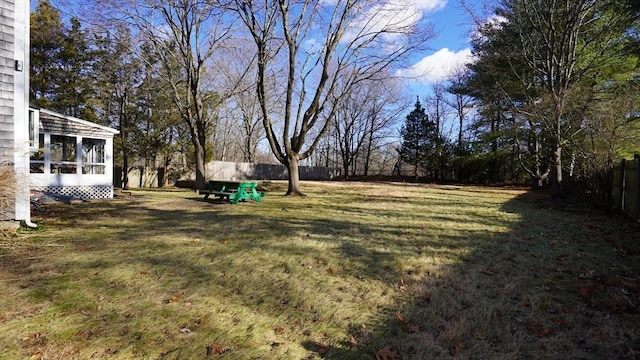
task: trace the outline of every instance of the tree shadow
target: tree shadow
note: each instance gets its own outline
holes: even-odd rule
[[[528,191],[499,205],[499,211],[519,220],[501,221],[497,218],[464,220],[484,222],[504,230],[497,233],[477,231],[454,237],[449,241],[471,249],[462,256],[437,270],[436,274],[425,273],[407,285],[401,304],[394,308],[381,309],[380,315],[364,331],[352,330],[352,338],[329,345],[312,341],[303,342],[304,347],[326,359],[373,359],[378,355],[384,359],[479,359],[528,359],[551,358],[594,359],[612,358],[635,359],[640,353],[640,262],[640,225],[626,218],[612,217],[592,209],[586,203],[557,204],[543,194]],[[393,276],[408,276],[396,268]],[[444,214],[436,218],[446,222],[448,217]]]
[[[83,283],[103,292],[97,295],[129,301],[137,282],[157,283],[158,301],[170,303],[177,295],[194,302],[201,294],[220,293],[215,299],[239,305],[244,312],[261,315],[256,321],[274,322],[275,333],[291,331],[311,358],[346,359],[371,359],[385,347],[389,358],[415,359],[462,358],[634,358],[639,348],[639,320],[640,228],[636,223],[574,208],[559,207],[532,192],[514,196],[457,188],[437,191],[462,191],[449,202],[431,194],[420,199],[410,196],[392,198],[392,206],[376,206],[391,200],[385,195],[367,195],[359,202],[340,201],[340,197],[311,205],[303,201],[273,200],[277,206],[251,203],[229,205],[191,197],[154,203],[135,200],[110,203],[83,204],[80,213],[62,205],[49,219],[60,219],[56,225],[83,229],[64,240],[68,249],[86,256],[66,258],[55,265],[37,264],[18,251],[2,254],[3,270],[12,273],[19,287],[29,290],[31,298],[55,302],[59,294],[69,290],[60,282],[72,274],[87,274]],[[344,337],[333,337],[315,329],[318,319],[334,316],[328,308],[360,301],[363,306],[377,306],[373,317],[361,318],[351,312]],[[341,299],[310,298],[308,294],[327,281],[344,284],[345,289]],[[145,306],[135,304],[129,314],[118,314],[116,319],[124,323],[130,317],[158,316],[145,313]],[[446,209],[452,213],[407,214],[406,207],[427,210],[424,203]],[[134,325],[118,325],[124,337],[144,330]],[[96,299],[86,299],[74,308],[87,312],[96,305]],[[103,318],[87,315],[89,336]],[[184,318],[177,309],[171,309],[158,318]],[[129,345],[138,348],[149,346],[147,335]],[[268,357],[286,358],[273,343]],[[295,314],[287,331],[279,328],[289,314]],[[211,324],[208,334],[228,331],[221,325]],[[266,263],[269,255],[270,268],[247,268],[253,264]],[[371,298],[379,296],[391,299],[383,306]],[[229,359],[243,352],[241,346],[228,352]],[[368,294],[370,288],[382,288],[384,293]],[[184,325],[194,329],[193,319],[185,318]],[[107,226],[110,236],[97,239]],[[134,272],[135,278],[119,276],[124,272]],[[484,199],[479,202],[467,200],[474,196]],[[197,345],[207,339],[195,337]],[[160,324],[164,332],[170,324]],[[96,330],[96,337],[107,335]],[[380,221],[362,221],[373,217]],[[359,304],[347,304],[357,310]]]

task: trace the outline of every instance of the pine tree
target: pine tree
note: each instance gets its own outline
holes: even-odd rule
[[[414,176],[418,179],[418,170],[420,167],[427,168],[433,163],[438,142],[438,136],[436,126],[428,117],[424,108],[417,98],[414,110],[406,116],[406,120],[400,131],[402,138],[402,146],[399,151],[401,160],[406,163],[412,165],[414,169]]]
[[[76,18],[70,18],[71,26],[65,33],[60,46],[60,50],[57,57],[58,65],[57,91],[53,99],[55,108],[64,114],[81,118],[92,121],[97,120],[92,110],[88,104],[93,94],[92,78],[93,74],[92,63],[96,60],[97,52],[91,49],[88,39],[87,32],[81,29],[80,21]]]
[[[30,101],[33,105],[57,111],[69,115],[92,121],[97,120],[90,103],[93,91],[92,76],[94,72],[92,65],[97,59],[98,53],[92,50],[88,33],[81,29],[80,21],[76,18],[70,18],[70,28],[66,28],[63,22],[59,11],[46,0],[41,0],[31,16],[30,47],[31,45]]]
[[[57,79],[59,78],[58,59],[65,32],[60,14],[47,0],[39,2],[35,12],[31,14],[31,19],[30,44],[31,48],[30,55],[31,68],[30,79],[30,102],[36,106],[50,108],[55,94],[57,90]]]

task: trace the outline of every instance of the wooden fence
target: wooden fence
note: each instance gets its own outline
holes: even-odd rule
[[[286,180],[288,175],[286,168],[282,165],[225,162],[217,161],[213,161],[206,164],[206,172],[205,176],[207,180]],[[161,187],[160,181],[163,177],[164,168],[146,168],[138,166],[136,167],[131,167],[128,173],[128,184],[130,188],[139,188]],[[340,175],[340,169],[312,166],[299,166],[300,180],[330,180]],[[118,188],[122,187],[122,167],[114,166],[114,187]],[[190,173],[186,173],[183,178],[190,179],[194,179],[196,174]]]
[[[288,177],[287,169],[282,165],[247,163],[224,162],[220,161],[213,161],[206,164],[206,172],[205,177],[209,180],[217,179],[224,180],[238,180],[242,179],[249,180],[286,180]],[[341,169],[315,166],[299,166],[299,175],[301,180],[329,180],[334,178],[339,175]]]
[[[640,154],[636,154],[633,160],[622,160],[621,163],[612,170],[612,199],[614,209],[621,211],[632,217],[633,219],[640,220]]]

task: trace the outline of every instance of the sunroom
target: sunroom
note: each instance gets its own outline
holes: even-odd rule
[[[30,189],[45,193],[84,199],[109,198],[113,197],[113,136],[119,133],[115,129],[73,117],[63,115],[49,110],[29,108],[30,123],[39,124],[32,128],[30,136],[32,150],[30,160]]]

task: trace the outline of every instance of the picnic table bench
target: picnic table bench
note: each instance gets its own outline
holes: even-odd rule
[[[200,191],[200,194],[204,194],[204,200],[208,199],[210,195],[215,195],[216,198],[225,199],[235,204],[241,201],[252,199],[258,202],[266,195],[257,191],[258,182],[249,181],[242,181],[238,182],[232,181],[209,181],[208,188],[209,189]]]

